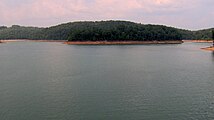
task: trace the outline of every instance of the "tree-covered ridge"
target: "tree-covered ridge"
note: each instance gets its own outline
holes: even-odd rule
[[[212,32],[214,29],[214,28],[210,28],[212,29],[207,29],[196,31],[193,32],[193,33],[195,37],[195,39],[204,39],[211,40],[212,38]]]
[[[190,39],[188,40],[195,39],[212,39],[212,31],[214,29],[210,29],[195,31],[184,30],[166,26],[160,25],[147,25],[135,23],[127,21],[100,21],[96,22],[88,21],[82,22],[73,22],[62,24],[55,26],[45,28],[31,27],[27,27],[15,25],[11,26],[13,27],[0,26],[0,39],[23,39],[46,40],[61,40],[84,41],[104,41],[106,40],[111,41],[118,40],[116,41],[134,40],[138,41],[155,40],[173,40]]]
[[[212,40],[214,40],[214,28],[212,31]]]
[[[79,25],[78,29],[72,29],[71,31],[68,39],[71,41],[106,41],[104,40],[111,41],[116,41],[114,40],[121,41],[128,41],[132,40],[137,41],[156,40],[181,40],[182,36],[177,29],[169,27],[157,25],[146,25],[138,24],[130,22],[118,21],[103,21],[99,22],[85,22],[79,23]]]
[[[17,25],[13,25],[12,27],[6,28],[5,27],[1,29],[0,30],[0,39],[43,39],[42,33],[43,29],[42,28],[32,27],[25,27]]]
[[[205,29],[196,31],[184,30],[180,29],[180,33],[182,34],[182,39],[187,40],[211,40],[212,38],[212,30],[214,30],[214,28],[209,28],[211,29]]]

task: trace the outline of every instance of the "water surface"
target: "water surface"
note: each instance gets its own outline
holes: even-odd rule
[[[80,46],[70,45],[64,45],[60,43],[15,42],[0,45],[0,119],[3,120],[94,120],[188,120],[214,120],[214,53],[205,51],[199,49],[210,45],[206,43],[186,43],[179,45],[128,45],[96,46],[84,45]]]

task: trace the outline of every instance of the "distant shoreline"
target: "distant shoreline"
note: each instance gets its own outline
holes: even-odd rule
[[[19,39],[15,40],[0,40],[2,43],[7,42],[63,42],[61,43],[68,41],[66,40],[34,40],[22,39]]]
[[[20,39],[18,40],[0,40],[2,43],[11,42],[22,42],[27,41],[29,40]]]
[[[156,40],[152,41],[76,41],[72,42],[65,40],[32,40],[22,39],[18,40],[19,39],[15,40],[0,40],[2,43],[13,42],[60,42],[64,44],[73,45],[131,45],[146,44],[181,44],[184,42],[180,40],[175,40],[159,41],[154,41]]]
[[[115,44],[113,43],[118,44],[136,44],[134,43],[139,44],[180,44],[184,42],[188,42],[201,43],[211,43],[214,41],[210,40],[182,40],[182,42],[178,40],[174,40],[160,41],[154,40],[152,41],[82,41],[84,42],[80,41],[76,41],[75,43],[86,44],[84,43],[88,44],[92,43],[93,44]],[[66,40],[20,40],[22,41],[26,41],[41,42],[62,42],[68,44],[72,44],[75,42],[69,42]],[[13,40],[12,41],[17,42],[15,41],[21,41],[19,40]],[[12,40],[8,40],[9,41],[10,41]]]
[[[200,43],[213,43],[213,40],[183,40],[183,42],[187,42]],[[201,48],[202,50],[213,51],[214,51],[214,47],[212,46],[205,48]]]
[[[69,42],[71,41],[64,42],[64,44],[73,45],[133,45],[148,44],[181,44],[184,42],[182,41],[175,41],[171,40],[173,41],[79,41]]]
[[[185,42],[203,43],[211,43],[214,41],[210,40],[175,40],[159,41],[76,41],[72,42],[65,40],[33,40],[21,39],[17,40],[19,39],[15,40],[0,40],[0,45],[1,43],[16,42],[56,42],[65,44],[70,45],[139,45],[156,44],[181,44]],[[214,47],[210,46],[212,47],[202,48],[201,49],[209,51],[214,51]]]
[[[203,50],[214,51],[214,47],[212,45],[211,47],[203,48],[202,47]]]
[[[15,42],[59,42],[70,45],[132,45],[137,44],[135,45],[140,44],[179,44],[191,42],[198,43],[211,43],[214,41],[210,40],[173,40],[159,41],[155,40],[151,41],[76,41],[72,42],[65,40],[36,40],[20,39],[16,39],[14,40],[0,40],[0,43]]]
[[[181,40],[184,42],[188,42],[201,43],[212,43],[214,41],[210,40]]]

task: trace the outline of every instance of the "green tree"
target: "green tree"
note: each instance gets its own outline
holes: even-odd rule
[[[214,30],[212,30],[212,35],[213,45],[214,47]]]

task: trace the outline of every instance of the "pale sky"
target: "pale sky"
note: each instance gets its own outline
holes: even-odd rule
[[[210,28],[214,27],[214,0],[0,0],[0,26],[4,25],[9,26],[16,24],[17,25],[46,27],[63,23],[77,21],[82,21],[115,20],[124,20],[131,21],[139,23],[148,24],[161,24],[181,28],[194,30],[197,29]]]

